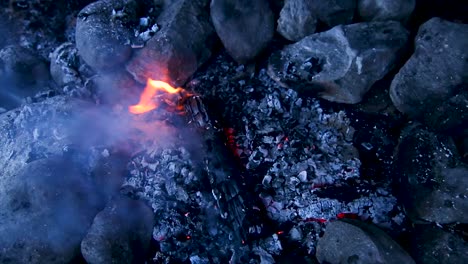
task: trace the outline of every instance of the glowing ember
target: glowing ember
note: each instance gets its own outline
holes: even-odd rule
[[[154,109],[157,108],[159,104],[156,102],[155,98],[163,94],[178,94],[184,90],[181,88],[175,88],[165,82],[148,79],[147,84],[145,88],[140,97],[140,100],[138,104],[129,107],[129,111],[134,114],[140,114],[145,113]]]

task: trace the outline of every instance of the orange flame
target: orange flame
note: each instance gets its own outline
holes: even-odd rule
[[[139,103],[135,105],[129,106],[129,111],[134,114],[140,114],[145,113],[154,109],[158,107],[158,103],[154,99],[157,95],[158,92],[173,94],[181,93],[184,90],[181,88],[175,88],[165,82],[148,79],[147,84],[145,88],[140,97]]]

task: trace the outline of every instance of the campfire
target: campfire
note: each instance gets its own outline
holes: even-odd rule
[[[436,0],[418,1],[211,0],[137,1],[132,0],[22,1],[2,2],[0,30],[7,37],[0,41],[0,134],[0,263],[278,263],[464,263],[468,259],[467,224],[468,169],[467,60],[468,30],[465,4],[453,1],[453,8]]]

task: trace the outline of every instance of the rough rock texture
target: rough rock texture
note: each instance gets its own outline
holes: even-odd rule
[[[0,198],[0,263],[67,263],[79,253],[79,245],[95,215],[103,206],[98,191],[91,178],[87,175],[75,164],[66,158],[54,156],[30,162],[10,181],[1,180],[0,186],[2,190]]]
[[[426,225],[419,225],[414,232],[412,244],[412,255],[417,262],[426,264],[449,263],[465,263],[468,258],[468,244],[462,237],[437,227],[433,227]]]
[[[348,24],[352,22],[354,15],[356,7],[356,0],[338,0],[328,1],[316,0],[312,0],[313,4],[313,8],[319,20],[328,26],[331,27],[342,24]]]
[[[141,201],[135,200],[125,196],[121,195],[114,198],[95,218],[93,223],[86,236],[81,243],[81,251],[87,263],[93,264],[102,263],[144,263],[151,238],[152,231],[154,224],[154,217],[151,209]]]
[[[301,39],[306,36],[310,35],[314,33],[316,29],[317,19],[313,11],[312,6],[310,0],[286,0],[284,6],[280,13],[280,17],[278,21],[277,31],[284,37],[289,40],[293,41],[297,41]]]
[[[321,97],[331,101],[345,103],[357,103],[361,101],[363,96],[376,81],[384,77],[394,66],[398,62],[408,40],[408,33],[399,22],[369,22],[335,27],[328,31],[311,35],[294,44],[285,47],[282,51],[275,53],[270,57],[269,66],[269,75],[284,86],[301,91],[316,93]]]
[[[416,0],[358,0],[358,12],[361,18],[366,21],[374,21],[395,20],[404,22],[408,20],[412,13],[414,9],[416,4]]]
[[[449,22],[438,18],[434,18],[420,26],[415,42],[415,52],[395,77],[391,85],[390,96],[396,107],[402,112],[415,119],[419,119],[429,126],[438,130],[450,130],[468,125],[468,49],[468,25]]]
[[[395,168],[398,175],[400,197],[405,206],[409,216],[415,221],[422,220],[444,224],[457,222],[464,223],[468,223],[468,216],[466,213],[468,209],[468,178],[468,167],[460,162],[458,154],[453,142],[450,138],[443,136],[439,136],[428,130],[419,124],[413,124],[405,128],[402,133],[400,142],[396,152]]]
[[[158,18],[156,23],[160,26],[160,30],[147,42],[145,47],[139,50],[128,63],[126,69],[140,82],[145,84],[148,78],[165,81],[175,86],[179,86],[185,83],[190,76],[211,56],[211,49],[215,41],[215,33],[210,21],[209,15],[207,11],[208,0],[176,0],[168,4]]]
[[[73,43],[67,42],[59,46],[54,51],[50,56],[51,63],[50,64],[50,72],[53,79],[59,86],[71,85],[78,86],[83,86],[83,81],[80,76],[79,70],[80,64],[78,52],[76,48]]]
[[[320,263],[360,263],[364,264],[385,263],[393,264],[410,263],[416,263],[400,246],[381,230],[374,226],[354,220],[347,220],[346,222],[342,221],[337,221],[329,223],[326,227],[324,235],[319,239],[317,247],[317,252],[316,256]]]
[[[130,57],[132,53],[132,49],[130,45],[133,34],[131,25],[136,23],[137,15],[136,16],[137,2],[133,0],[102,0],[93,3],[85,7],[78,15],[75,34],[76,46],[80,55],[87,64],[97,71],[105,71],[114,68],[121,67]]]
[[[216,31],[228,53],[239,63],[245,63],[251,60],[259,54],[267,45],[272,39],[274,32],[274,15],[270,8],[267,0],[259,0],[255,1],[243,0],[213,0],[211,3],[211,17]]]

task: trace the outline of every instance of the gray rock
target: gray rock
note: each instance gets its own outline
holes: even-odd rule
[[[7,46],[0,50],[0,106],[8,110],[20,105],[26,97],[32,97],[45,88],[50,75],[49,74],[48,67],[45,61],[31,50],[20,46]]]
[[[390,90],[390,96],[397,109],[414,119],[418,119],[434,129],[446,131],[468,125],[468,49],[468,25],[449,22],[438,18],[433,18],[421,26],[416,37],[415,43],[416,47],[413,55],[400,70],[392,82]]]
[[[310,35],[314,33],[316,29],[317,19],[315,14],[313,11],[311,3],[313,1],[307,0],[286,0],[283,8],[280,13],[280,17],[278,21],[277,31],[284,37],[289,40],[294,41],[298,41],[306,36]]]
[[[342,24],[349,24],[352,22],[356,8],[357,2],[356,0],[335,0],[331,1],[315,0],[311,0],[313,3],[313,8],[319,20],[325,24],[330,27],[336,26]]]
[[[354,16],[356,5],[356,0],[350,0],[327,1],[313,0],[286,0],[278,21],[277,31],[284,37],[292,41],[297,41],[315,32],[317,24],[319,21],[330,27],[336,26],[342,24],[348,24],[352,22]]]
[[[287,46],[281,51],[273,54],[270,58],[268,70],[268,74],[281,85],[301,91],[316,93],[321,97],[330,101],[353,104],[361,101],[364,95],[374,83],[384,77],[394,66],[399,60],[408,40],[408,33],[399,22],[373,22],[369,23],[361,23],[344,26],[337,26],[328,31],[311,35],[294,44]]]
[[[466,263],[468,256],[468,243],[463,238],[459,236],[435,227],[431,227],[426,225],[420,225],[416,230],[413,236],[412,247],[412,254],[417,262],[426,264],[449,263]]]
[[[444,224],[459,222],[460,223],[468,223],[468,198],[468,167],[461,162],[454,144],[450,138],[429,131],[419,124],[412,124],[403,130],[399,144],[397,148],[395,165],[399,181],[400,197],[410,218],[414,221],[422,220]]]
[[[27,164],[8,184],[2,179],[1,185],[0,206],[0,263],[65,263],[70,261],[79,254],[79,246],[94,217],[103,206],[96,187],[90,177],[82,172],[78,166],[68,159],[56,156],[38,160]]]
[[[144,263],[147,251],[150,243],[154,222],[154,218],[152,210],[142,202],[120,195],[112,200],[96,217],[86,236],[81,243],[81,251],[86,261],[91,264],[103,263]]]
[[[216,31],[228,53],[239,63],[245,63],[251,60],[259,54],[267,45],[273,37],[274,33],[274,16],[267,0],[258,0],[254,1],[246,0],[211,0],[211,17]]]
[[[73,84],[77,86],[83,85],[83,81],[80,76],[79,70],[80,64],[78,52],[76,48],[73,43],[67,42],[59,46],[54,51],[50,56],[51,63],[50,64],[50,72],[53,79],[60,87],[64,86],[68,84]]]
[[[133,0],[102,0],[93,3],[85,7],[78,15],[75,34],[76,44],[79,54],[87,64],[97,71],[104,71],[120,67],[129,59],[132,53],[132,49],[130,45],[133,34],[130,24],[137,23],[137,17],[136,12],[137,6],[137,2]]]
[[[211,56],[211,50],[215,41],[215,32],[210,22],[209,15],[207,11],[208,0],[175,0],[168,4],[158,18],[157,23],[161,28],[147,43],[145,47],[139,50],[129,62],[126,67],[129,73],[133,75],[135,79],[141,83],[146,83],[148,78],[165,81],[175,86],[179,86],[185,83],[190,76]]]
[[[386,263],[390,264],[411,263],[415,263],[413,259],[394,241],[383,231],[372,225],[353,220],[340,221],[330,222],[326,227],[325,234],[318,240],[316,256],[320,263],[360,263],[365,264]]]
[[[416,4],[416,0],[358,0],[358,12],[361,18],[366,21],[376,21],[395,20],[404,22],[408,20],[414,10]]]

